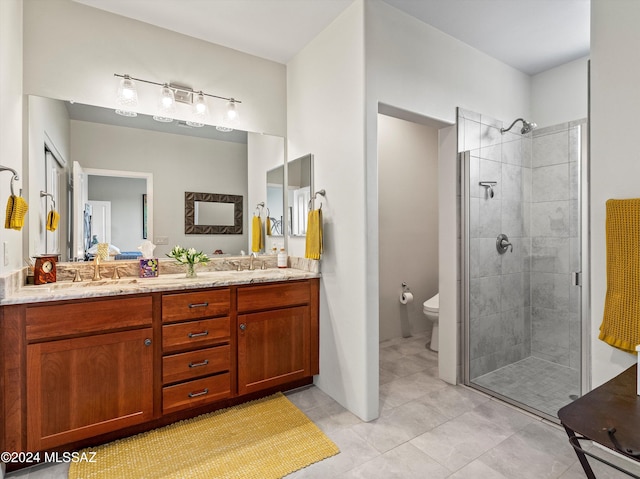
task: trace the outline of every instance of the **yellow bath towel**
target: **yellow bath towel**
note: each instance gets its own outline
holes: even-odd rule
[[[599,339],[617,348],[630,352],[635,352],[635,346],[640,344],[640,198],[620,200],[608,200],[606,204],[606,233],[607,287],[603,319],[600,329]]]
[[[270,217],[267,216],[266,221],[266,235],[268,236],[272,236],[271,223]]]
[[[322,213],[321,209],[309,211],[306,238],[305,257],[312,259],[320,259],[323,249],[323,236]]]
[[[252,252],[259,252],[263,249],[264,245],[264,240],[262,232],[262,222],[260,216],[254,216],[252,222]]]
[[[46,229],[49,231],[53,232],[57,229],[59,222],[60,216],[58,212],[54,210],[50,210],[47,216]]]
[[[5,229],[14,229],[20,231],[24,225],[24,218],[28,210],[28,206],[25,200],[20,196],[11,195],[8,200],[7,205],[5,224]]]

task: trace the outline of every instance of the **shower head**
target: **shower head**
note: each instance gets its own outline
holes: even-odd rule
[[[523,125],[520,132],[524,135],[528,133],[532,130],[537,127],[537,124],[533,122],[529,122],[525,120],[522,118],[517,118],[507,129],[503,128],[499,131],[503,134],[507,132],[519,121],[520,121],[524,124]]]

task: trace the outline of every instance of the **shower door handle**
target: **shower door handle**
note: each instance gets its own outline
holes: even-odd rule
[[[581,271],[577,271],[572,273],[573,277],[573,285],[581,287],[582,285],[582,275]]]

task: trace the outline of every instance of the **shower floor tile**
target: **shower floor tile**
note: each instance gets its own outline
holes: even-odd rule
[[[471,383],[482,387],[521,403],[556,418],[559,409],[580,395],[580,372],[574,369],[532,356],[501,368],[472,380]]]

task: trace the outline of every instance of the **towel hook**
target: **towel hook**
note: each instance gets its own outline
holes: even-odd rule
[[[258,202],[254,211],[254,216],[261,216],[261,209],[264,208],[265,204],[264,202]]]
[[[15,197],[14,188],[14,181],[19,181],[19,176],[15,169],[0,165],[0,171],[9,171],[13,174],[12,175],[10,186],[11,195]]]
[[[324,197],[326,196],[326,192],[325,189],[322,189],[318,191],[314,193],[314,194],[310,199],[308,205],[308,209],[311,210],[312,208],[312,202],[316,199],[317,195],[322,195],[320,196]],[[322,202],[320,204],[320,208],[318,209],[322,209]]]
[[[53,207],[51,208],[55,210],[56,205],[55,204],[55,199],[53,195],[54,194],[43,192],[45,191],[40,191],[40,197],[50,197],[52,202]]]

